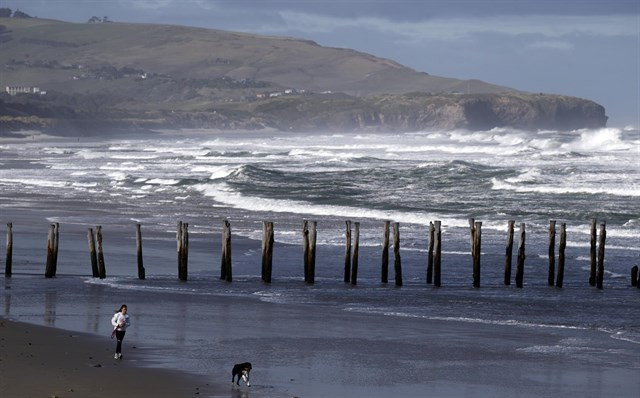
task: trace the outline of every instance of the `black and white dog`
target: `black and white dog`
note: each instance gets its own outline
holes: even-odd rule
[[[252,368],[251,362],[244,362],[246,363],[241,363],[233,365],[232,374],[232,385],[237,375],[237,379],[236,384],[239,385],[240,379],[244,381],[249,388],[250,386],[249,375]]]

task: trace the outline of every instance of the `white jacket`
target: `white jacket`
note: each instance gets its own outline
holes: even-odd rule
[[[124,315],[120,312],[116,312],[118,313],[115,313],[111,321],[112,325],[114,326],[116,330],[121,331],[127,330],[125,329],[130,326],[130,322],[128,314]]]

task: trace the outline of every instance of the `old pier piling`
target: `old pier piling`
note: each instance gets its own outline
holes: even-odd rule
[[[52,262],[53,264],[53,276],[55,277],[57,273],[58,249],[59,251],[59,223],[56,222],[54,225],[55,225],[54,239],[53,252]]]
[[[351,276],[351,249],[352,251],[351,245],[352,241],[351,232],[351,221],[346,219],[345,224],[346,229],[345,232],[345,238],[346,240],[345,245],[344,268],[344,275],[343,279],[345,283],[349,283]]]
[[[390,221],[386,220],[388,221],[384,221],[383,237],[382,250],[381,277],[381,283],[388,283],[388,274],[389,252],[389,237]]]
[[[315,271],[316,255],[317,233],[317,221],[310,221],[310,227],[308,236],[309,238],[309,249],[308,272],[308,278],[307,283],[312,284],[315,282]]]
[[[516,276],[516,287],[521,288],[523,287],[524,271],[525,257],[525,239],[526,235],[525,230],[525,223],[520,223],[520,229],[518,247],[517,263]]]
[[[6,247],[5,266],[5,277],[11,277],[12,273],[12,269],[13,237],[12,223],[7,223]]]
[[[354,241],[352,261],[351,270],[351,275],[350,277],[352,286],[357,284],[358,267],[359,247],[359,222],[354,222]]]
[[[222,241],[221,269],[221,279],[222,279],[228,282],[232,282],[232,256],[231,235],[231,231],[230,222],[227,220],[223,220]]]
[[[604,267],[605,246],[606,238],[606,222],[600,223],[600,232],[598,250],[597,262],[596,285],[598,289],[603,289]]]
[[[638,283],[638,266],[636,265],[631,268],[631,284],[633,287],[637,287]]]
[[[181,222],[180,220],[177,224],[176,241],[177,239],[178,265],[178,274],[179,280],[184,281],[188,280],[188,258],[189,246],[188,223]]]
[[[556,225],[556,220],[550,220],[549,231],[548,257],[548,286],[554,286],[555,278],[555,247]]]
[[[273,222],[263,221],[262,259],[262,281],[267,283],[271,283],[272,275],[273,252],[274,236],[274,227]]]
[[[472,246],[473,256],[473,285],[476,289],[480,287],[481,275],[481,230],[482,222],[475,222],[473,230],[473,242]]]
[[[441,221],[435,221],[434,224],[435,231],[434,232],[435,239],[434,248],[434,287],[441,287]]]
[[[560,236],[558,260],[558,265],[556,283],[556,287],[561,288],[563,287],[564,271],[565,259],[566,237],[566,223],[561,223],[560,230]]]
[[[508,286],[511,284],[512,262],[513,236],[514,238],[514,227],[515,221],[511,220],[508,223],[507,238],[505,258],[504,275],[504,285]]]
[[[93,278],[97,278],[100,276],[99,272],[97,255],[96,248],[95,237],[94,233],[93,228],[88,228],[87,236],[89,255],[90,255],[90,259],[92,274]]]
[[[433,222],[429,222],[429,233],[428,248],[427,261],[426,280],[427,284],[433,283],[433,275],[434,253],[433,255],[434,247],[434,242],[435,228]]]
[[[99,278],[102,279],[106,278],[106,267],[104,257],[103,249],[102,228],[101,226],[96,226],[97,255],[98,263]]]
[[[593,218],[591,222],[591,229],[590,252],[590,271],[589,284],[592,286],[596,286],[597,262],[596,252],[597,232],[597,219]]]
[[[403,282],[402,273],[402,269],[400,251],[400,238],[399,223],[395,222],[393,225],[393,242],[394,260],[395,282],[395,286],[402,286]]]
[[[50,224],[47,241],[47,251],[45,273],[45,278],[51,278],[55,276],[53,266],[53,258],[55,239],[55,224]]]
[[[137,261],[138,278],[144,281],[145,277],[145,270],[143,265],[142,242],[141,228],[141,224],[137,223],[135,227],[136,237]]]

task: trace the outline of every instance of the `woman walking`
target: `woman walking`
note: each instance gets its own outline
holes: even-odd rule
[[[122,345],[122,341],[125,335],[126,328],[130,326],[130,322],[129,317],[127,313],[127,307],[124,303],[120,308],[114,315],[111,321],[112,325],[114,326],[114,330],[117,341],[116,350],[114,357],[114,359],[122,359],[122,355],[121,351]]]

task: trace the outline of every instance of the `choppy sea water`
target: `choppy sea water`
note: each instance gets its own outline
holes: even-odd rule
[[[186,132],[101,141],[68,139],[0,144],[0,222],[14,221],[14,273],[27,276],[42,274],[47,222],[61,222],[61,275],[70,277],[55,281],[67,288],[80,282],[87,297],[105,289],[123,294],[171,297],[186,304],[221,295],[271,303],[324,305],[345,312],[385,317],[461,323],[470,327],[481,324],[533,330],[595,331],[610,339],[631,344],[628,358],[612,348],[606,361],[632,363],[640,342],[640,325],[637,320],[640,290],[630,287],[630,268],[640,262],[640,131],[632,128],[608,128],[595,130],[528,132],[504,129],[479,132],[461,131],[432,131],[398,134],[334,134]],[[380,285],[380,249],[383,220],[400,222],[404,286],[393,290],[393,254],[390,265],[389,286]],[[527,239],[524,289],[502,286],[507,222],[515,220],[514,271],[519,223],[526,223]],[[556,248],[559,242],[559,223],[568,225],[564,289],[547,288],[547,249],[549,220],[557,220]],[[443,289],[437,290],[424,284],[429,221],[443,221]],[[607,222],[604,291],[588,286],[591,218]],[[344,220],[360,221],[360,268],[357,288],[345,288],[342,279],[344,248]],[[301,220],[318,220],[318,254],[316,286],[310,287],[301,282]],[[87,278],[86,227],[103,224],[109,277],[103,281]],[[223,218],[232,221],[234,283],[211,289],[219,273],[220,231]],[[193,252],[190,256],[190,281],[178,284],[175,255],[176,220],[189,221]],[[263,219],[275,222],[274,283],[267,287],[260,283],[260,246]],[[482,221],[482,288],[472,289],[468,218]],[[567,338],[560,344],[522,346],[518,352],[546,356],[595,350],[596,341]],[[148,279],[144,283],[136,280],[132,223],[142,223]],[[23,309],[5,294],[5,315],[21,315],[40,323],[41,292],[26,300]],[[49,306],[67,305],[74,301],[47,287]],[[21,225],[14,219],[29,213],[46,221],[38,225]],[[92,322],[74,328],[97,331]],[[95,307],[82,307],[88,318]],[[187,309],[187,318],[202,316]],[[24,291],[13,282],[13,294]]]

